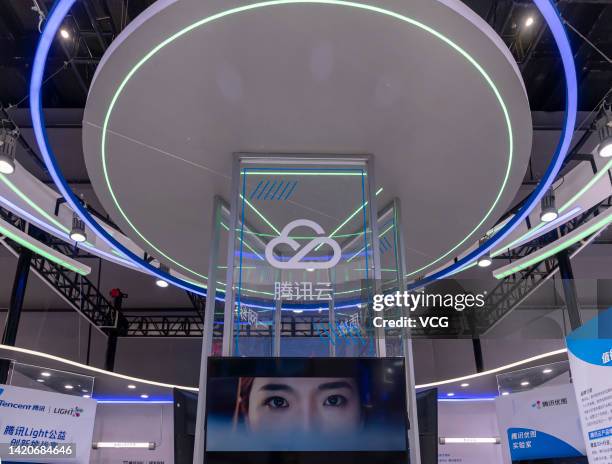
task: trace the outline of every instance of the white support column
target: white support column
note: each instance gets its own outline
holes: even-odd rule
[[[372,233],[371,236],[372,257],[373,261],[372,266],[374,270],[374,275],[370,277],[374,282],[372,289],[375,294],[381,291],[380,284],[381,286],[382,275],[380,265],[379,233],[378,222],[378,213],[376,197],[376,187],[374,161],[374,156],[369,156],[367,162],[367,167],[369,202],[368,208],[369,212],[369,220]],[[386,345],[384,328],[374,328],[376,355],[378,357],[386,357]]]
[[[419,431],[416,396],[415,386],[413,352],[409,328],[402,329],[402,345],[405,364],[406,390],[407,396],[408,416],[410,428],[408,432],[410,464],[421,464],[421,458],[419,436]],[[402,231],[401,212],[401,205],[399,199],[395,198],[393,201],[394,226],[395,241],[397,248],[397,277],[399,290],[404,291],[407,287],[406,279],[405,250]]]
[[[208,271],[209,276],[204,316],[203,336],[202,343],[199,382],[198,403],[194,445],[193,464],[204,464],[205,460],[205,429],[204,427],[206,415],[206,395],[208,359],[211,353],[212,348],[213,330],[215,307],[215,298],[217,290],[217,280],[216,276],[220,236],[222,202],[221,198],[215,196],[213,203],[211,242]]]

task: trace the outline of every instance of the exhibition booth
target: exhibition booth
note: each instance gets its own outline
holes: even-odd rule
[[[90,80],[76,140],[90,198],[80,196],[66,173],[75,166],[62,157],[70,135],[52,131],[45,93],[51,58],[70,21],[78,22],[80,1],[57,0],[41,20],[29,85],[30,135],[44,167],[45,182],[7,154],[13,140],[2,125],[0,152],[13,170],[0,173],[0,243],[18,260],[0,346],[0,463],[297,464],[612,464],[612,314],[609,257],[600,275],[573,276],[571,261],[601,238],[612,221],[611,109],[580,117],[594,125],[575,149],[578,89],[574,53],[555,2],[535,0],[528,11],[541,23],[543,39],[558,62],[565,111],[552,115],[533,114],[522,65],[492,25],[459,0],[396,1],[298,0],[242,1],[156,0],[109,39],[94,27],[104,49]],[[23,311],[28,279],[38,278],[70,310],[48,317],[44,310]],[[187,294],[193,309],[155,303],[160,293],[126,291],[127,281],[147,278],[153,287]],[[536,181],[532,175],[534,152],[547,152]],[[555,127],[543,138],[534,128],[554,119]],[[102,263],[110,269],[109,290],[103,291]],[[128,306],[139,297],[148,304]]]

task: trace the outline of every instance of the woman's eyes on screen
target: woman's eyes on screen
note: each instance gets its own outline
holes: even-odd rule
[[[335,407],[340,407],[345,405],[347,401],[347,398],[342,395],[337,394],[335,395],[331,395],[326,398],[323,404],[324,406]]]
[[[280,409],[289,407],[289,403],[288,402],[285,398],[278,396],[273,396],[264,400],[263,405],[268,407],[271,409]]]

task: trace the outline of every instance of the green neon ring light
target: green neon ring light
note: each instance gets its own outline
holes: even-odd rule
[[[35,136],[45,163],[55,183],[71,206],[94,232],[110,245],[121,252],[136,265],[155,275],[160,277],[175,285],[198,294],[207,294],[202,288],[163,272],[153,266],[123,246],[98,224],[80,204],[77,198],[68,185],[60,170],[47,137],[42,108],[41,90],[46,60],[56,33],[65,17],[76,0],[57,0],[48,16],[35,53],[30,86],[30,105]],[[574,60],[567,36],[556,7],[548,0],[533,0],[548,24],[559,49],[566,80],[566,109],[563,130],[552,161],[547,170],[545,175],[524,206],[501,230],[471,253],[444,269],[416,283],[417,286],[442,278],[486,253],[514,229],[529,213],[544,194],[558,173],[569,148],[577,111],[577,87]],[[245,6],[229,11],[250,9],[277,4],[302,3],[314,3],[348,5],[390,15],[411,22],[405,17],[373,6],[337,0],[280,0]],[[230,13],[223,12],[208,18],[208,22],[219,17]]]
[[[406,16],[381,8],[365,4],[342,0],[271,0],[226,10],[199,20],[185,27],[159,43],[134,65],[118,86],[111,100],[103,121],[101,139],[101,154],[104,179],[113,202],[124,219],[136,234],[158,253],[165,258],[183,269],[202,278],[207,278],[172,258],[150,241],[144,235],[132,222],[122,207],[113,189],[107,166],[106,142],[109,124],[113,110],[120,97],[122,92],[131,79],[146,62],[166,46],[197,28],[229,16],[256,9],[281,5],[300,4],[319,4],[349,7],[369,11],[400,20],[433,35],[457,52],[469,62],[479,72],[491,89],[501,107],[508,134],[508,159],[504,177],[499,190],[493,202],[482,219],[462,240],[441,256],[424,267],[415,271],[417,272],[438,262],[449,255],[469,239],[482,225],[490,216],[497,205],[505,189],[511,170],[513,154],[513,132],[507,108],[499,91],[493,81],[479,63],[461,47],[439,32],[424,24]],[[263,217],[261,218],[278,234],[278,230]]]

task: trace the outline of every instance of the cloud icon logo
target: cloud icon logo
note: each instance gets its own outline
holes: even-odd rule
[[[297,227],[307,227],[313,230],[316,234],[320,235],[325,233],[323,228],[317,223],[311,220],[303,219],[298,219],[287,224],[281,231],[280,235],[269,242],[265,249],[265,255],[268,262],[274,267],[282,269],[328,269],[333,267],[341,260],[341,249],[338,243],[329,237],[324,236],[316,237],[301,248],[298,242],[288,235]],[[302,261],[312,250],[321,245],[327,245],[332,248],[333,254],[330,260],[326,261]],[[281,261],[276,258],[274,254],[275,247],[281,244],[286,244],[297,253],[286,261]]]

